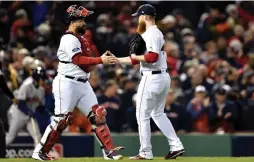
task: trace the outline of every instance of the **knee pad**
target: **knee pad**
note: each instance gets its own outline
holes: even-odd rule
[[[65,115],[59,117],[58,120],[53,120],[58,124],[56,129],[60,131],[62,131],[66,129],[69,124],[70,126],[73,122],[73,117],[71,112],[70,112]]]
[[[99,105],[94,105],[92,108],[92,112],[99,117],[105,117],[107,113],[105,108]]]

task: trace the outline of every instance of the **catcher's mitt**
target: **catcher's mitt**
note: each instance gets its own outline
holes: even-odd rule
[[[129,52],[130,56],[132,54],[140,55],[144,54],[144,53],[146,49],[146,44],[141,35],[140,34],[136,34],[130,39],[129,46]]]

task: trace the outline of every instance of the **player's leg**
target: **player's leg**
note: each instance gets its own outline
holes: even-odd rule
[[[7,146],[11,143],[13,142],[17,135],[22,129],[23,128],[24,128],[27,123],[29,119],[29,117],[21,112],[16,106],[14,109],[13,107],[13,111],[12,113],[13,119],[11,121],[8,133],[6,135],[6,146]]]
[[[153,157],[151,139],[150,114],[154,107],[155,107],[156,96],[152,91],[151,92],[152,88],[150,83],[152,79],[147,76],[143,76],[139,86],[137,94],[136,111],[136,116],[138,125],[139,135],[140,144],[139,155],[134,157],[129,158],[132,159],[141,159],[139,158],[152,159]]]
[[[34,140],[35,148],[39,143],[40,138],[41,140],[41,135],[38,123],[36,119],[35,118],[31,119],[31,117],[28,123],[27,122],[26,128],[29,133],[33,139]]]
[[[122,147],[114,147],[113,142],[110,131],[106,123],[106,119],[105,114],[106,116],[106,110],[102,107],[98,105],[98,102],[96,96],[91,87],[89,83],[87,83],[85,89],[86,94],[80,99],[77,105],[77,106],[80,110],[82,112],[87,116],[89,120],[92,125],[92,130],[97,138],[98,141],[101,146],[102,152],[105,160],[106,159],[113,159],[115,160],[122,159],[122,155],[117,154],[117,150],[124,148]]]
[[[164,82],[165,88],[162,93],[158,96],[158,100],[154,109],[151,114],[151,116],[158,127],[167,138],[170,147],[170,151],[175,152],[173,151],[178,151],[182,152],[182,153],[184,152],[179,150],[183,150],[184,149],[182,144],[180,140],[177,136],[175,131],[170,121],[164,112],[165,105],[166,99],[167,93],[168,95],[168,90],[170,86],[170,79],[169,77],[165,77],[164,80],[162,78],[162,82]],[[163,86],[163,83],[162,84]]]
[[[55,159],[47,154],[52,150],[52,148],[56,142],[60,137],[62,133],[67,127],[67,126],[71,124],[73,119],[72,114],[72,112],[76,104],[78,99],[78,95],[79,91],[78,90],[77,83],[74,83],[65,78],[58,76],[54,79],[53,86],[53,90],[55,101],[55,114],[57,114],[53,117],[53,121],[50,124],[46,129],[39,143],[34,150],[32,158],[39,160],[50,160]]]

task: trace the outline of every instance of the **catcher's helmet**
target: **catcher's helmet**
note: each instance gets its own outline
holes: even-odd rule
[[[77,5],[71,5],[71,7],[70,5],[66,11],[65,17],[64,18],[64,22],[68,24],[72,21],[73,21],[86,18],[88,16],[94,13],[93,11],[90,11],[85,8],[81,6],[78,7]]]
[[[37,67],[37,68],[33,70],[32,76],[35,81],[39,82],[40,79],[45,80],[47,79],[46,71],[41,67]]]

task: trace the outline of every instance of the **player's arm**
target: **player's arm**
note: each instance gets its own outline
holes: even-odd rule
[[[80,42],[75,36],[71,35],[65,35],[62,39],[62,40],[65,45],[67,54],[72,58],[72,62],[77,65],[80,66],[89,65],[106,64],[112,64],[116,62],[116,58],[111,56],[106,56],[107,52],[106,52],[100,57],[90,57],[86,56],[86,51],[82,51]]]
[[[22,85],[18,91],[17,98],[18,102],[17,103],[18,107],[21,111],[27,115],[31,115],[32,113],[30,109],[28,108],[27,103],[27,86]]]
[[[153,52],[149,52],[144,55],[138,55],[132,54],[131,56],[127,57],[125,57],[117,58],[118,62],[122,64],[130,64],[135,65],[140,63],[141,62],[153,63],[157,61],[159,56],[157,53]]]
[[[85,65],[89,65],[106,64],[113,64],[118,60],[115,57],[111,56],[107,56],[107,52],[106,52],[100,57],[88,57],[83,55],[81,51],[80,53],[75,54],[72,58],[73,63],[79,66]]]
[[[144,62],[150,63],[154,63],[157,62],[159,55],[158,53],[152,52],[151,51],[143,55],[138,55],[132,54],[131,57],[133,60]]]

